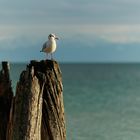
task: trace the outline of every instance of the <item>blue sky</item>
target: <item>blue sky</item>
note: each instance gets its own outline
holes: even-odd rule
[[[0,0],[0,60],[3,61],[4,60],[16,62],[25,61],[29,61],[33,59],[41,60],[46,58],[45,54],[39,52],[42,47],[42,45],[47,39],[48,33],[55,33],[60,39],[58,42],[58,47],[55,53],[55,59],[61,62],[140,62],[140,0],[72,0],[61,0],[57,1],[51,0],[52,1],[40,0],[26,0],[22,1],[16,0],[11,1],[5,0]]]

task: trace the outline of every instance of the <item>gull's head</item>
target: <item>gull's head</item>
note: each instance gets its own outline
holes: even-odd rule
[[[60,39],[54,34],[50,34],[48,37],[49,41],[51,39],[58,39],[56,40]]]

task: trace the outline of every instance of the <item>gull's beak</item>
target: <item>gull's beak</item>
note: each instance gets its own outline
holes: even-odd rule
[[[57,37],[54,38],[57,40],[59,40],[59,38]]]

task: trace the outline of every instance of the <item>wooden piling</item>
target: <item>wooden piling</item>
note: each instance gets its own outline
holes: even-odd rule
[[[64,115],[63,94],[62,77],[59,65],[56,61],[48,60],[43,60],[39,62],[37,61],[31,61],[29,65],[27,66],[26,70],[21,73],[19,81],[17,85],[16,93],[15,98],[12,105],[10,118],[7,136],[7,140],[66,140],[66,132]]]
[[[46,60],[48,61],[41,61],[39,62],[35,61],[31,61],[29,67],[34,67],[36,75],[38,75],[38,73],[45,75],[45,82],[43,92],[43,98],[42,117],[42,124],[41,139],[44,140],[66,140],[66,132],[64,114],[63,95],[63,94],[62,75],[60,70],[59,65],[56,61]],[[39,81],[44,81],[41,77],[41,80]]]
[[[7,130],[9,119],[10,113],[11,103],[13,98],[13,94],[12,90],[10,77],[9,70],[10,70],[9,63],[7,62],[2,62],[2,70],[0,72],[0,140],[6,140],[6,136]]]
[[[42,90],[44,85],[39,83],[39,81],[37,77],[36,77],[34,73],[34,69],[33,66],[31,69],[27,68],[27,70],[22,72],[21,77],[20,75],[20,80],[17,85],[15,100],[15,104],[13,120],[13,125],[12,140],[41,140],[41,129],[42,111]]]

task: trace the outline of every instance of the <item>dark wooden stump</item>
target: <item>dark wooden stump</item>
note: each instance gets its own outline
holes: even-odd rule
[[[9,74],[9,68],[10,70],[9,63],[7,62],[2,62],[2,70],[0,72],[0,140],[6,140],[7,127],[8,125],[10,113],[11,104],[13,96],[13,94],[11,86],[11,82]]]

